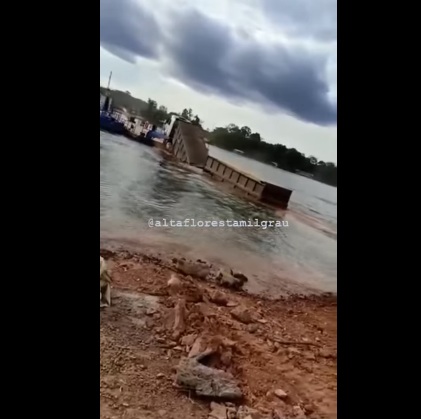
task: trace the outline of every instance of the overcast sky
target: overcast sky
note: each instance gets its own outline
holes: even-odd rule
[[[174,112],[190,107],[202,118],[205,127],[211,129],[233,123],[241,126],[245,125],[260,133],[266,142],[279,143],[326,161],[337,162],[336,53],[337,43],[336,0],[100,0],[100,83],[106,86],[109,72],[113,71],[112,88],[131,91],[132,95],[146,100],[150,97]]]

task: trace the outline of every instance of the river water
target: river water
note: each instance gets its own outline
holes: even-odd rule
[[[100,213],[101,243],[188,257],[205,259],[213,263],[239,270],[248,275],[250,291],[274,295],[284,291],[301,291],[305,288],[336,292],[337,258],[337,189],[310,179],[293,174],[211,146],[209,154],[247,172],[268,181],[293,190],[288,210],[275,213],[254,204],[221,189],[219,184],[210,181],[207,177],[164,162],[158,150],[137,143],[122,137],[100,132]],[[279,228],[239,227],[149,227],[148,222],[151,218],[155,220],[170,219],[183,221],[187,218],[197,220],[248,220],[287,221],[288,226]]]

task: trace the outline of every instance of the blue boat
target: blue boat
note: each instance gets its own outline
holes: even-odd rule
[[[118,121],[112,117],[112,115],[107,112],[100,112],[100,130],[106,131],[115,134],[124,134],[126,130],[125,126],[123,122]]]
[[[112,71],[110,73],[107,90],[104,94],[100,92],[100,130],[106,131],[115,134],[125,134],[127,131],[124,123],[116,119],[113,115],[112,98],[110,94],[110,84],[112,75]]]

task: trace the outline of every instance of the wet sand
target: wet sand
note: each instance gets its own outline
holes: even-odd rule
[[[174,386],[175,371],[181,359],[187,356],[194,340],[200,337],[204,342],[229,341],[230,345],[219,345],[216,351],[215,366],[231,373],[238,382],[245,398],[228,409],[234,412],[241,405],[256,409],[253,419],[301,417],[331,419],[336,418],[336,365],[337,309],[335,296],[330,294],[306,295],[297,294],[296,290],[285,290],[286,297],[276,299],[223,288],[217,284],[177,273],[182,285],[177,296],[171,295],[167,283],[176,268],[168,255],[148,255],[124,251],[111,251],[103,249],[100,254],[107,260],[113,281],[111,308],[101,309],[101,377],[100,394],[102,419],[121,418],[132,419],[161,418],[209,418],[211,400],[205,400]],[[181,298],[186,300],[185,328],[179,337],[174,335],[175,304]],[[233,316],[232,310],[243,307],[252,314],[252,320],[244,322]],[[213,303],[217,290],[225,302]],[[279,398],[275,395],[276,390],[283,390],[287,396]],[[247,419],[238,412],[232,418]]]

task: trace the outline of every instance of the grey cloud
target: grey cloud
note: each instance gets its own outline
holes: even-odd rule
[[[337,39],[337,0],[262,0],[263,13],[277,26],[282,28],[286,33],[292,36],[305,37],[309,37],[321,41],[333,41]]]
[[[109,13],[107,36],[100,35],[108,43],[133,54],[148,57],[154,57],[153,51],[160,51],[171,64],[171,70],[173,75],[188,85],[204,92],[217,94],[238,102],[248,102],[259,103],[272,109],[281,110],[302,120],[320,125],[329,125],[336,124],[337,107],[328,100],[329,87],[326,78],[327,57],[321,56],[306,50],[280,44],[270,45],[259,43],[251,37],[240,37],[221,21],[212,19],[197,11],[192,10],[172,15],[170,27],[165,32],[167,36],[157,31],[158,37],[145,36],[145,29],[139,29],[129,37],[126,32],[118,36],[118,28],[129,28],[124,18],[135,13],[132,8],[130,13],[118,12],[118,19],[114,20],[116,13]],[[146,49],[147,41],[159,40],[161,45],[149,44],[150,49]],[[120,1],[120,8],[127,4],[133,5],[128,0]],[[153,26],[157,24],[149,16],[146,21]],[[102,0],[101,7],[111,0]],[[138,10],[138,16],[144,16],[144,12]]]
[[[329,87],[325,78],[326,58],[312,54],[302,49],[293,49],[281,44],[275,45],[266,45],[258,43],[252,39],[241,41],[235,38],[230,28],[219,21],[210,19],[196,11],[174,18],[172,32],[178,36],[167,41],[167,53],[173,61],[177,74],[184,82],[192,84],[206,91],[212,91],[227,96],[245,100],[261,102],[275,107],[306,121],[322,125],[336,124],[336,107],[328,101]]]
[[[185,82],[190,82],[202,90],[213,91],[222,94],[230,94],[234,93],[231,83],[231,77],[225,77],[228,69],[227,60],[235,46],[226,27],[216,21],[207,18],[203,15],[195,11],[190,13],[174,16],[170,33],[177,33],[177,37],[168,37],[165,41],[165,52],[171,59],[174,66],[172,70]]]
[[[100,44],[111,53],[129,62],[134,62],[137,56],[141,56],[147,58],[154,58],[157,54],[156,44],[159,43],[161,35],[160,29],[152,15],[138,5],[132,0],[100,0]]]

